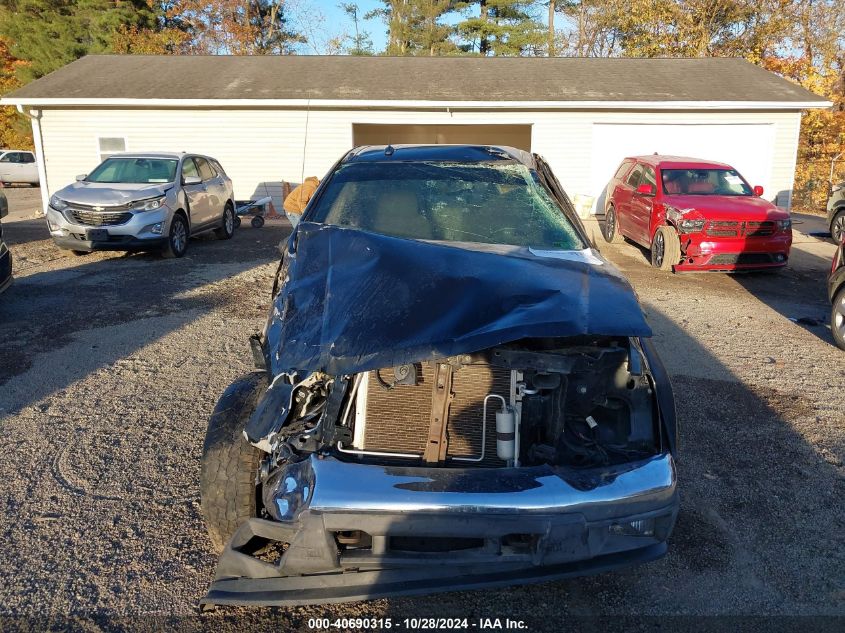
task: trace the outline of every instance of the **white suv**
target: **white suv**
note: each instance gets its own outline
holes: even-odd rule
[[[35,186],[39,184],[39,177],[35,155],[30,151],[0,149],[0,184],[23,183],[29,184]]]
[[[181,257],[186,253],[189,237],[213,230],[220,239],[231,239],[235,229],[235,210],[232,182],[217,160],[207,156],[181,153],[122,153],[110,156],[89,174],[76,177],[78,181],[55,193],[51,198],[46,215],[51,236],[59,247],[80,254],[96,250],[160,250],[165,257]]]

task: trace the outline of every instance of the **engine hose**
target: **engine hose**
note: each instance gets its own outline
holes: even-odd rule
[[[377,381],[382,388],[387,391],[391,390],[395,388],[395,382],[391,384],[384,381],[380,375],[380,370],[376,370],[373,372],[375,376]]]

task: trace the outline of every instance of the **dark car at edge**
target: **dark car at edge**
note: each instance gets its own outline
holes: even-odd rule
[[[12,256],[3,238],[3,231],[2,220],[8,213],[8,203],[4,193],[0,190],[0,293],[7,289],[12,282]]]
[[[833,241],[838,244],[845,235],[845,182],[830,186],[830,193],[827,204],[827,220]]]
[[[830,325],[833,338],[838,347],[845,350],[845,233],[840,235],[840,240],[833,258],[828,283],[828,296],[831,302],[831,310]]]

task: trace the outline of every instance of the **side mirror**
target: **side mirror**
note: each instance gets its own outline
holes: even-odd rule
[[[758,197],[762,197],[764,192],[764,190],[762,186],[757,185],[753,187],[753,191],[754,195]]]
[[[636,192],[638,194],[644,195],[651,196],[655,195],[655,190],[654,185],[646,183],[638,185]]]
[[[183,178],[183,185],[189,186],[192,185],[198,185],[202,184],[202,178],[197,176],[187,176]]]
[[[83,181],[87,178],[87,174],[80,174],[76,176],[75,179],[78,182]]]

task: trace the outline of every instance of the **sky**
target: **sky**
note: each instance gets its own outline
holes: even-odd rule
[[[351,20],[340,7],[341,0],[302,0],[312,6],[325,17],[325,23],[318,36],[327,39],[332,36],[336,36],[344,32],[353,33],[353,28]],[[378,53],[384,51],[387,41],[387,28],[383,20],[376,18],[362,21],[361,30],[368,32],[373,44],[374,52]],[[374,9],[383,7],[384,3],[379,0],[344,0],[357,4],[361,16]],[[544,24],[546,24],[546,11],[539,10],[536,17]],[[302,50],[303,53],[313,53],[318,52],[311,47],[311,50]],[[452,20],[457,20],[459,16],[454,16]]]
[[[326,27],[335,32],[347,31],[352,32],[352,21],[343,11],[340,7],[341,2],[337,0],[319,0],[316,4],[326,17]],[[379,52],[385,50],[387,39],[387,31],[386,26],[382,20],[376,18],[369,20],[363,21],[362,29],[368,32],[373,42],[374,51]],[[346,0],[355,2],[359,7],[360,15],[364,15],[370,10],[383,7],[383,3],[378,0]]]

